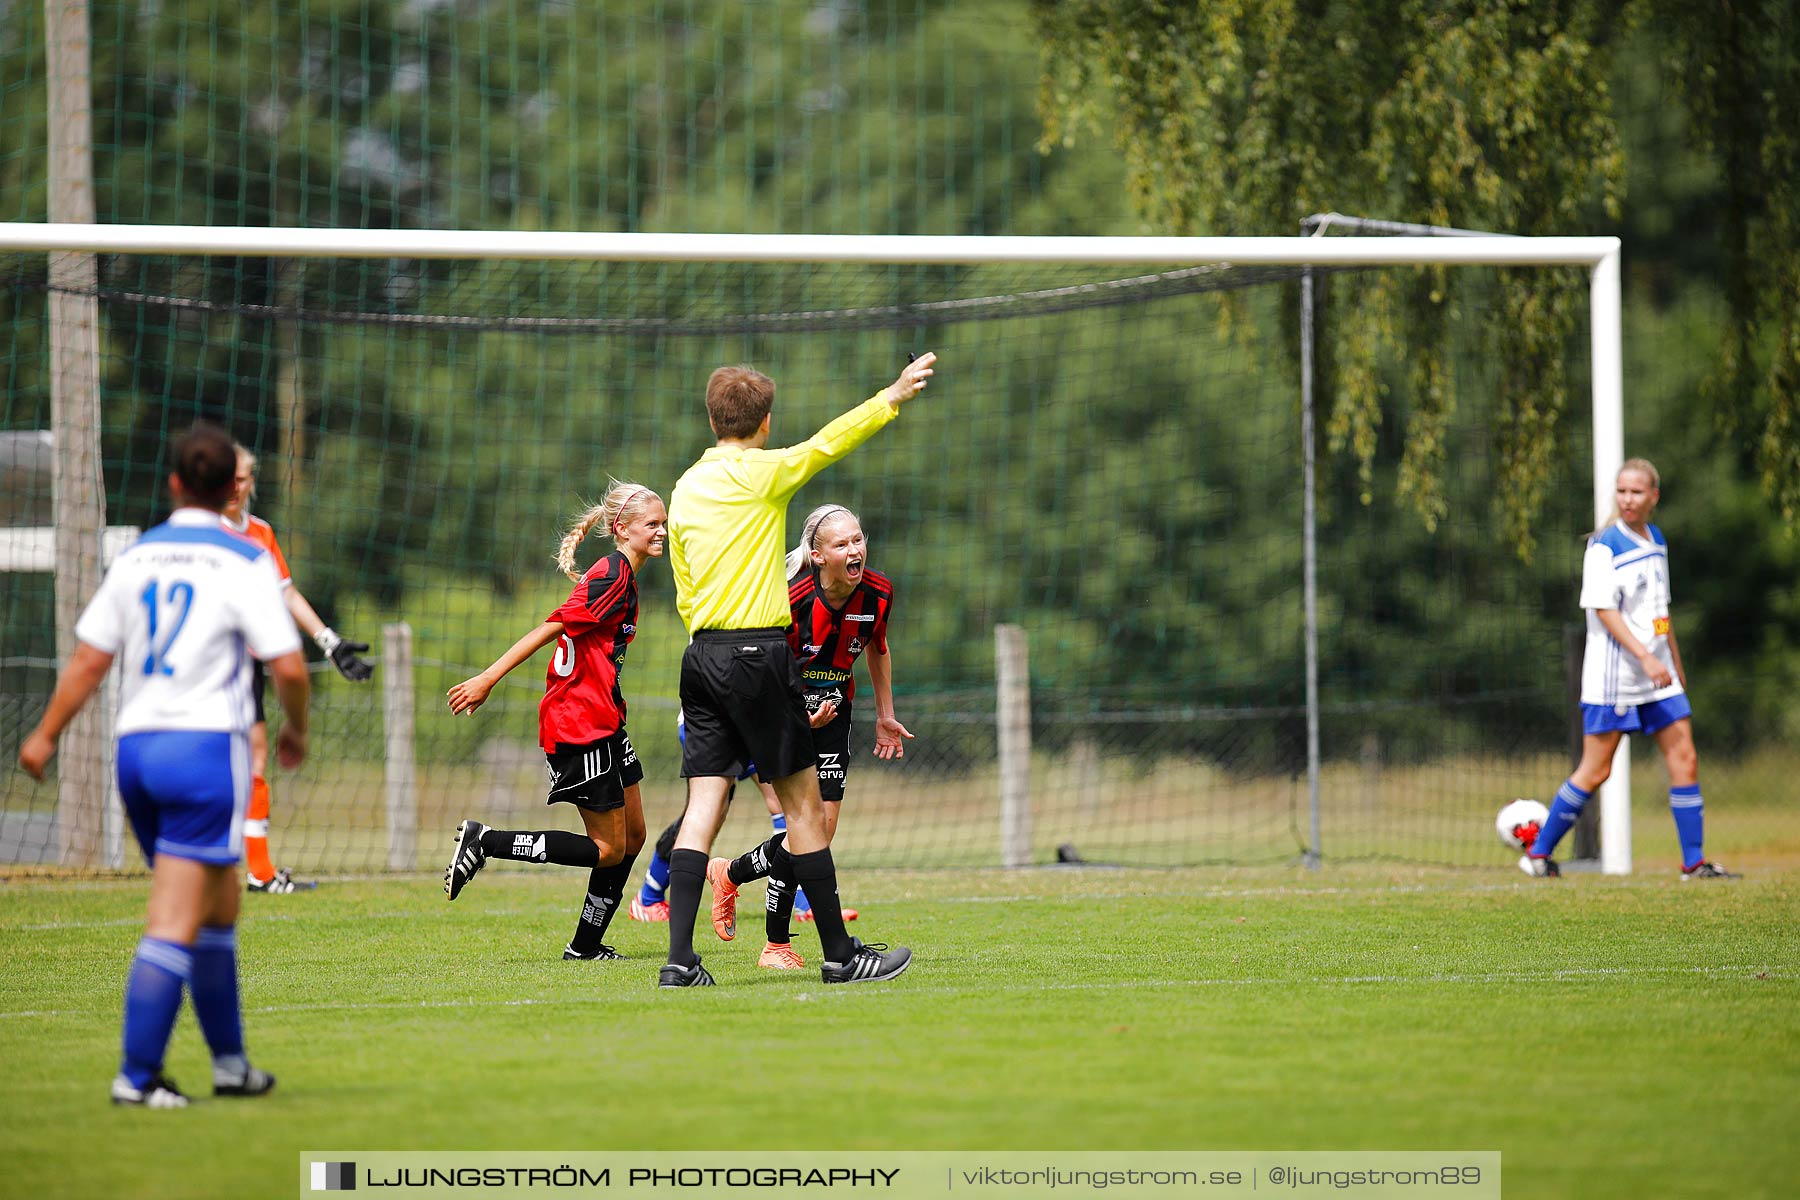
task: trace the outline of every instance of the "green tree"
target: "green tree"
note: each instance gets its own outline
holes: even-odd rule
[[[1304,215],[1336,208],[1423,222],[1540,235],[1593,226],[1597,210],[1618,219],[1625,168],[1610,86],[1622,35],[1641,22],[1655,39],[1659,60],[1679,83],[1695,133],[1720,163],[1726,186],[1723,281],[1732,316],[1713,384],[1722,414],[1757,460],[1769,496],[1792,523],[1800,518],[1800,144],[1800,36],[1792,4],[1776,0],[1734,6],[1661,0],[1586,0],[1386,4],[1290,0],[1226,0],[1201,6],[1109,0],[1037,1],[1046,65],[1040,93],[1047,147],[1105,125],[1125,156],[1138,209],[1161,230],[1178,233],[1290,233]],[[1453,396],[1443,357],[1444,311],[1459,284],[1454,273],[1426,269],[1409,278],[1391,273],[1360,285],[1359,302],[1335,333],[1338,376],[1328,428],[1333,448],[1353,450],[1367,485],[1384,399],[1377,357],[1399,354],[1414,401],[1396,488],[1431,528],[1444,516],[1444,433]],[[1501,382],[1500,478],[1512,541],[1526,553],[1565,422],[1568,388],[1561,350],[1582,313],[1573,278],[1546,289],[1540,279],[1504,273],[1488,322],[1492,353],[1509,366]]]

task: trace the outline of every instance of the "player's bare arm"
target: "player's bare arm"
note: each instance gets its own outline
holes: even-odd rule
[[[892,692],[892,667],[891,654],[871,649],[867,657],[877,708],[875,756],[887,760],[904,757],[904,741],[915,738],[896,717]]]
[[[302,764],[306,756],[308,724],[308,702],[310,694],[310,679],[303,655],[297,650],[270,660],[266,665],[286,718],[277,740],[277,760],[285,769],[294,769]]]
[[[1615,609],[1598,609],[1596,614],[1603,627],[1628,653],[1632,654],[1646,674],[1657,687],[1667,687],[1675,677],[1664,664],[1632,635],[1619,611]]]
[[[1681,683],[1684,689],[1687,687],[1684,667],[1675,633],[1671,625],[1666,637],[1674,667],[1675,674]]]
[[[20,766],[35,779],[42,780],[47,764],[54,755],[61,733],[97,690],[111,667],[115,656],[79,641],[75,650],[61,675],[41,721],[21,745],[19,759]]]
[[[457,715],[474,712],[483,704],[494,686],[516,667],[533,656],[537,651],[561,637],[565,630],[563,622],[552,621],[544,623],[520,638],[493,664],[479,675],[456,685],[447,692],[450,709]]]

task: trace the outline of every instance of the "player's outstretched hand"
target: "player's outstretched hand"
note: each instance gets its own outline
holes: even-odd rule
[[[307,739],[305,734],[296,730],[292,724],[284,724],[278,735],[276,751],[277,761],[282,768],[290,770],[298,768],[305,760],[307,749]]]
[[[49,761],[55,755],[56,743],[41,731],[34,731],[25,740],[19,749],[18,760],[21,768],[35,779],[41,781]]]
[[[911,740],[915,737],[896,718],[882,717],[876,721],[876,741],[874,752],[876,757],[884,759],[904,758],[904,740]]]
[[[448,693],[449,706],[455,714],[461,715],[475,712],[487,699],[493,685],[484,675],[479,675],[454,686]]]
[[[886,397],[889,403],[896,407],[915,396],[926,387],[934,372],[933,367],[937,357],[934,352],[927,351],[910,361],[897,378],[886,390]]]
[[[835,718],[839,709],[836,700],[825,700],[818,708],[809,714],[810,727],[814,729],[822,728]]]

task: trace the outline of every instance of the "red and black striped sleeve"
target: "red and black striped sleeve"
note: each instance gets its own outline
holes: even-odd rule
[[[789,586],[790,622],[786,631],[791,651],[798,657],[802,655],[802,649],[812,622],[811,614],[815,593],[815,578],[809,570],[796,578]]]
[[[876,603],[875,620],[867,642],[875,653],[888,654],[887,633],[889,617],[893,603],[894,591],[892,581],[880,572],[865,570],[864,585],[873,593]]]
[[[635,589],[634,577],[629,564],[622,552],[615,551],[596,565],[584,580],[587,586],[586,607],[597,623],[604,625],[620,621],[631,607]]]

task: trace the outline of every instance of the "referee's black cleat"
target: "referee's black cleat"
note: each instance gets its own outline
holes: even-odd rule
[[[697,959],[691,967],[672,963],[665,964],[660,970],[658,984],[658,988],[702,987],[715,985],[715,980]]]
[[[264,1095],[273,1090],[276,1084],[276,1076],[259,1068],[246,1064],[241,1072],[222,1071],[215,1065],[213,1093],[215,1097],[254,1097]]]
[[[864,944],[860,939],[852,938],[853,953],[846,963],[823,962],[820,973],[825,984],[880,981],[896,978],[908,968],[912,957],[909,948],[902,946],[889,951],[884,943]]]
[[[481,836],[490,829],[485,824],[472,820],[463,820],[458,827],[458,836],[454,855],[445,873],[445,890],[449,899],[454,901],[473,876],[485,865],[486,855],[480,844]]]
[[[613,948],[602,943],[592,954],[584,954],[578,951],[571,945],[565,947],[562,955],[563,961],[600,961],[621,960],[627,957]]]

